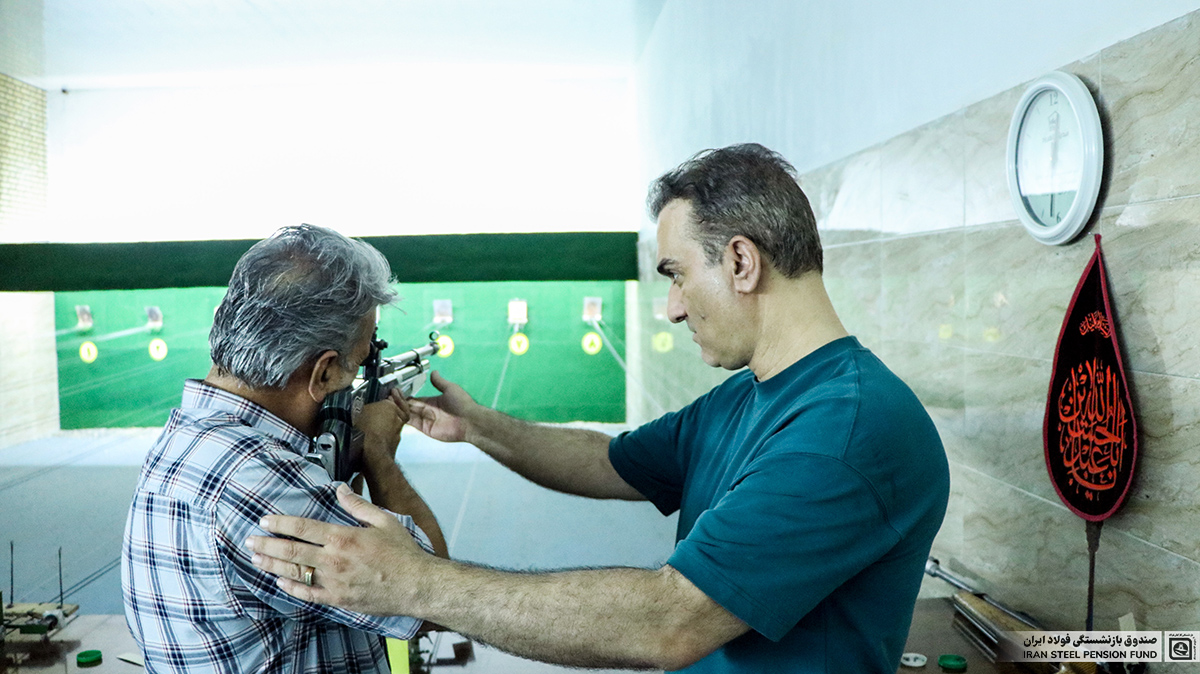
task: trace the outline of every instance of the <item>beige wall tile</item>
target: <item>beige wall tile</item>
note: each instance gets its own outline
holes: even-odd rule
[[[963,229],[938,233],[883,240],[881,257],[883,314],[882,325],[884,339],[960,346],[965,343],[964,258],[965,236]]]
[[[882,249],[879,240],[833,247],[824,249],[825,267],[823,278],[831,300],[846,329],[869,348],[879,343],[882,337],[881,320],[883,309],[881,294],[882,286],[881,268],[880,264]]]
[[[1120,205],[1200,193],[1200,173],[1195,170],[1196,159],[1200,154],[1200,97],[1195,96],[1200,87],[1200,16],[1193,13],[1106,49],[1102,51],[1103,67],[1101,89],[1106,110],[1110,119],[1111,168],[1112,175],[1106,205]]]
[[[1200,561],[1200,493],[1196,486],[1200,478],[1200,453],[1195,450],[1200,444],[1200,380],[1134,372],[1129,375],[1139,433],[1139,452],[1133,484],[1124,506],[1106,523],[1106,527],[1118,529],[1191,559]]]
[[[1141,630],[1200,630],[1200,563],[1168,551],[1113,529],[1105,524],[1096,558],[1096,629],[1117,629],[1118,619],[1128,613],[1133,613]],[[1197,666],[1171,664],[1168,671],[1197,672]],[[1076,519],[1064,528],[1078,530],[1083,540],[1083,520]],[[1086,561],[1086,545],[1080,542],[1076,552]]]
[[[1148,372],[1200,378],[1200,342],[1196,337],[1200,322],[1200,250],[1200,197],[1168,201],[1106,209],[1097,229],[1102,235],[1102,244],[1119,332],[1119,338],[1126,356],[1125,368]]]
[[[1088,241],[1064,246],[1047,246],[1034,240],[1020,223],[1012,221],[998,225],[968,229],[965,239],[965,345],[984,351],[1037,358],[1052,359],[1067,307],[1094,248]]]
[[[871,148],[799,178],[813,208],[821,235],[823,245],[831,246],[877,238],[881,235],[881,177],[879,148]]]
[[[1021,85],[964,109],[964,222],[968,226],[1007,221],[1016,218],[1007,183],[1005,163],[1008,131],[1015,108],[1026,87]]]
[[[911,234],[963,227],[964,175],[963,171],[964,149],[963,116],[959,113],[948,116],[887,141],[880,148],[882,221],[881,228],[885,233]]]
[[[1088,562],[1084,521],[1059,505],[1034,497],[987,477],[969,472],[960,479],[964,484],[964,530],[962,562],[986,579],[985,591],[1011,607],[1028,612],[1051,629],[1082,629],[1085,623]],[[1123,533],[1105,528],[1097,555],[1095,629],[1115,630],[1120,616],[1133,612],[1141,630],[1189,630],[1200,624],[1200,564]]]
[[[972,352],[966,356],[965,411],[965,435],[962,454],[958,458],[966,465],[993,478],[1052,501],[1058,500],[1045,466],[1043,428],[1051,366],[1051,360]]]
[[[1056,629],[1083,629],[1086,604],[1087,556],[1083,522],[1063,507],[1025,494],[1002,482],[976,472],[964,471],[960,478],[962,483],[964,534],[960,562],[984,579],[982,589],[1004,604],[1030,614],[1048,627]]]

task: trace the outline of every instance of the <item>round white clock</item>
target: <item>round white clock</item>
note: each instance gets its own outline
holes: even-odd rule
[[[1064,244],[1075,238],[1085,227],[1095,208],[1103,172],[1104,152],[1100,119],[1093,96],[1077,76],[1062,72],[1053,72],[1033,82],[1024,93],[1017,106],[1010,125],[1007,145],[1006,168],[1009,189],[1015,210],[1025,227],[1034,238],[1048,245]]]

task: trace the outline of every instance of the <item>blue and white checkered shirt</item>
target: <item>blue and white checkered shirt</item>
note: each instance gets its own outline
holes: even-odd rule
[[[322,468],[302,458],[311,440],[257,404],[194,379],[185,384],[181,407],[172,411],[166,427],[146,458],[130,510],[124,539],[122,573],[124,602],[128,625],[143,651],[147,672],[276,672],[288,674],[390,672],[379,634],[404,639],[412,637],[421,621],[405,617],[381,618],[303,602],[277,588],[275,577],[254,567],[244,543],[249,535],[265,535],[258,522],[266,514],[288,514],[342,524],[358,525],[336,502],[336,486]],[[396,516],[428,551],[428,541],[408,516]]]

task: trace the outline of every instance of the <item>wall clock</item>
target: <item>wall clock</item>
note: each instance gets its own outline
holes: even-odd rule
[[[1064,72],[1053,72],[1035,81],[1026,89],[1013,114],[1007,142],[1006,173],[1012,202],[1020,220],[1035,239],[1048,245],[1066,244],[1083,230],[1095,208],[1103,172],[1104,155],[1102,130],[1098,111],[1091,93],[1078,77]]]

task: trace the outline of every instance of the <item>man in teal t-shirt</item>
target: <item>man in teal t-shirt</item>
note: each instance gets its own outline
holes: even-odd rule
[[[766,381],[758,381],[748,372],[740,372],[690,405],[611,441],[610,457],[617,472],[665,514],[680,511],[676,550],[667,562],[711,598],[752,628],[688,670],[716,672],[745,671],[860,672],[895,671],[904,644],[925,561],[945,510],[949,484],[945,456],[934,427],[911,391],[853,337],[844,337],[823,346]]]
[[[547,488],[594,498],[648,500],[665,513],[680,511],[677,550],[660,569],[584,569],[550,573],[509,572],[435,558],[421,551],[388,515],[347,492],[338,498],[366,527],[355,529],[278,515],[265,518],[264,529],[317,544],[252,537],[256,565],[281,576],[281,588],[297,597],[368,613],[416,616],[525,657],[576,666],[681,669],[708,672],[895,672],[907,633],[925,559],[944,515],[949,489],[947,461],[933,424],[912,392],[843,328],[823,286],[821,246],[811,209],[784,158],[753,143],[703,152],[652,184],[649,209],[658,221],[658,272],[671,280],[667,311],[671,321],[687,323],[707,365],[741,371],[690,405],[615,439],[597,432],[525,423],[475,403],[462,389],[435,374],[431,380],[443,395],[411,403],[413,425],[437,440],[471,442],[511,469]],[[298,565],[316,568],[313,587],[299,582]]]

